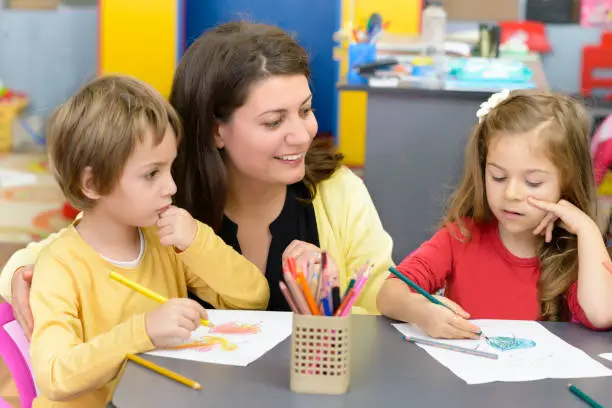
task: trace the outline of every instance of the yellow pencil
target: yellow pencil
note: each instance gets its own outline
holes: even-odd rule
[[[198,390],[203,389],[199,383],[172,371],[168,369],[159,366],[149,361],[138,356],[131,354],[127,354],[127,359],[132,361],[157,373],[167,377],[185,385],[191,388]]]
[[[151,299],[160,303],[164,303],[168,301],[168,299],[161,295],[115,272],[110,272],[110,278],[150,298]],[[208,320],[201,319],[201,324],[205,326],[212,326]]]

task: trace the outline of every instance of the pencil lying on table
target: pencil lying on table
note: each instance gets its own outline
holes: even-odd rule
[[[198,390],[202,388],[200,384],[188,378],[181,375],[170,370],[157,365],[151,362],[136,355],[128,354],[126,357],[127,359],[132,361],[157,373],[167,377],[191,388]]]
[[[587,404],[593,408],[605,408],[573,384],[568,384],[568,388],[571,392],[582,400]]]
[[[493,359],[498,359],[498,355],[496,354],[463,347],[435,341],[420,338],[409,336],[404,336],[404,341],[435,347],[452,351],[462,352],[463,353],[486,358]]]
[[[115,272],[110,272],[110,278],[140,293],[148,297],[153,300],[163,304],[169,300],[167,298],[137,283]],[[200,323],[205,326],[212,326],[208,320],[202,319],[201,318]]]

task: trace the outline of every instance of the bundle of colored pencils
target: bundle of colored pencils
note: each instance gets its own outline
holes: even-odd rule
[[[349,315],[353,305],[360,295],[367,283],[373,265],[368,262],[364,265],[354,274],[342,296],[336,279],[332,279],[327,272],[327,255],[325,251],[321,255],[321,262],[308,264],[306,268],[306,273],[297,265],[295,259],[289,258],[284,266],[284,282],[280,282],[280,288],[292,311],[299,314],[322,316],[334,316],[343,317]]]

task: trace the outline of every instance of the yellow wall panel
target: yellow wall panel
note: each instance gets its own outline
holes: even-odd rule
[[[150,84],[166,97],[169,96],[171,84],[179,53],[180,41],[180,26],[179,13],[181,13],[180,0],[99,0],[100,19],[99,52],[100,74],[119,73],[133,76]]]
[[[338,125],[339,139],[339,150],[345,156],[344,163],[350,166],[363,166],[365,158],[365,140],[367,120],[366,110],[367,100],[367,92],[363,91],[343,91],[339,93],[338,101],[340,108],[338,113],[339,127]]]
[[[352,23],[354,27],[360,26],[364,28],[371,13],[375,12],[381,15],[384,21],[389,21],[390,25],[387,31],[390,33],[401,34],[414,34],[419,31],[420,23],[420,14],[422,6],[422,0],[352,0],[354,9],[354,19]],[[343,0],[343,22],[348,21],[351,5],[351,0]]]

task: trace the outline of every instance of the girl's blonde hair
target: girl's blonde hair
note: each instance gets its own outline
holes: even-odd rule
[[[466,147],[464,171],[461,181],[449,200],[447,212],[442,224],[456,223],[462,237],[455,237],[461,240],[470,239],[470,233],[465,224],[465,218],[470,217],[477,224],[490,221],[493,216],[487,202],[484,175],[488,148],[492,139],[498,134],[518,135],[537,130],[537,137],[543,142],[546,153],[560,173],[561,187],[561,197],[573,204],[593,219],[595,211],[595,188],[590,151],[590,118],[580,103],[568,96],[546,92],[531,91],[515,91],[491,110],[473,130]],[[577,240],[575,236],[556,226],[551,243],[546,244],[542,239],[537,250],[540,263],[541,274],[538,284],[538,291],[541,308],[541,319],[546,320],[559,320],[566,317],[567,309],[563,296],[571,284],[577,279],[578,265]]]

